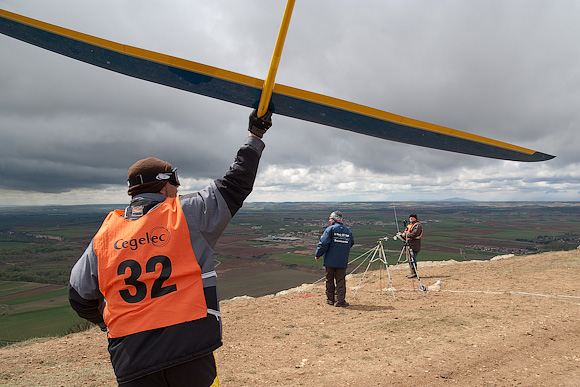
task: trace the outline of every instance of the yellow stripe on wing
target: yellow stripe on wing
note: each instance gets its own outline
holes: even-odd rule
[[[106,40],[16,14],[0,9],[0,17],[75,41],[81,42],[107,50],[143,60],[152,63],[160,64],[221,80],[235,84],[261,90],[265,84],[263,80],[183,59]],[[338,109],[343,111],[402,125],[449,137],[454,137],[460,139],[507,150],[529,156],[539,153],[529,149],[469,133],[405,117],[358,104],[323,95],[278,84],[274,84],[273,93],[308,102]],[[554,157],[543,154],[539,154],[544,161]],[[247,106],[255,102],[246,100],[244,102]],[[453,151],[459,151],[456,149],[446,149]],[[159,80],[147,79],[155,82]],[[487,158],[486,154],[480,154]]]
[[[93,45],[104,47],[111,50],[119,52],[124,52],[122,44],[117,43],[85,34],[72,30],[61,27],[13,13],[0,9],[0,16],[17,22],[26,25],[42,30],[70,38],[79,41]]]
[[[274,87],[274,93],[296,98],[367,116],[416,128],[432,132],[498,147],[530,155],[537,152],[526,148],[457,130],[405,117],[384,111],[332,97],[278,84]]]
[[[0,9],[0,16],[32,27],[68,38],[106,49],[153,62],[175,67],[209,76],[218,78],[261,89],[264,81],[259,79],[232,72],[214,67],[183,59],[163,54],[118,43],[47,23]]]
[[[218,68],[187,60],[151,51],[126,45],[124,45],[124,53],[130,56],[174,67],[209,76],[260,89],[264,81],[256,78],[233,72]]]

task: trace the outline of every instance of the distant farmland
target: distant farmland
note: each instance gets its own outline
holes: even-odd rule
[[[259,296],[318,280],[324,273],[320,263],[314,262],[313,253],[322,232],[328,224],[328,214],[337,209],[343,212],[346,223],[353,232],[356,243],[351,252],[351,260],[372,249],[382,237],[389,264],[396,264],[402,243],[391,238],[402,226],[409,213],[417,213],[425,231],[419,261],[488,259],[497,255],[512,253],[519,255],[555,250],[570,250],[580,246],[580,203],[517,202],[503,203],[455,202],[436,202],[356,203],[247,203],[237,214],[216,246],[216,268],[221,299],[225,299],[240,295]],[[71,267],[83,252],[108,212],[121,206],[61,206],[0,208],[0,340],[11,342],[37,336],[57,335],[84,328],[83,323],[70,308],[66,299],[66,287]]]
[[[68,302],[66,288],[62,286],[42,284],[0,281],[0,346],[28,339],[32,337],[57,336],[77,331],[88,325],[78,317],[70,307]]]

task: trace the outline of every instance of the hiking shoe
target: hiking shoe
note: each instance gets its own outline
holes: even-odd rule
[[[332,300],[328,300],[325,302],[329,305],[334,305],[334,301]]]
[[[409,274],[411,275],[407,275],[407,278],[411,279],[413,278],[417,278],[417,275],[415,274]]]
[[[337,307],[346,307],[350,305],[348,302],[344,301],[342,302],[338,302],[334,305]]]

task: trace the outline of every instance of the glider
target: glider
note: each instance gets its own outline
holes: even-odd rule
[[[267,78],[263,80],[194,62],[110,41],[43,22],[0,9],[0,33],[74,59],[126,75],[190,92],[257,109],[260,117],[269,109],[274,113],[392,141],[471,155],[497,159],[529,162],[544,161],[554,158],[554,156],[503,142],[429,123],[423,122],[343,100],[274,83],[275,76],[294,1],[289,0],[287,5]]]

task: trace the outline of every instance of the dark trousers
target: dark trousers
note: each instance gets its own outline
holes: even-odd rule
[[[329,301],[341,303],[345,301],[346,291],[346,268],[337,268],[325,267],[326,271],[326,292],[327,300]]]
[[[409,264],[412,276],[413,275],[417,275],[417,260],[418,252],[413,251],[415,250],[410,249],[409,253]]]
[[[119,384],[120,387],[209,387],[218,386],[217,370],[213,353],[210,354],[154,373],[129,382]]]

